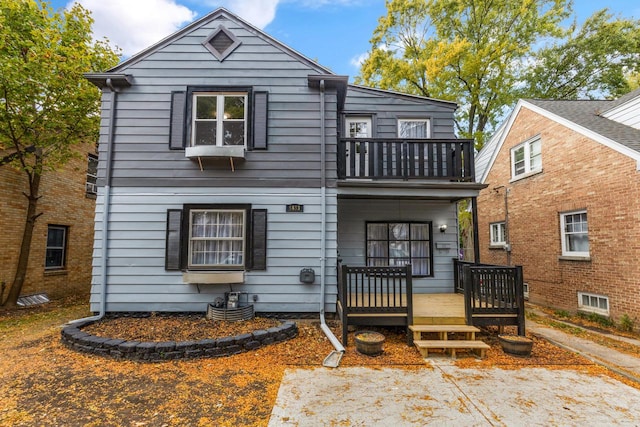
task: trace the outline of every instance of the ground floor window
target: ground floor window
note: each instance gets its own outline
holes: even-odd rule
[[[179,209],[168,209],[167,214],[165,268],[170,271],[206,270],[266,270],[267,254],[267,209],[254,209],[248,204],[188,204]]]
[[[490,223],[490,246],[504,246],[506,243],[506,231],[505,222]]]
[[[45,269],[60,269],[65,267],[66,257],[66,246],[68,231],[68,227],[57,225],[48,225],[45,261]]]
[[[432,276],[431,223],[409,222],[368,222],[366,226],[366,240],[367,266],[403,266],[411,263],[413,276]]]
[[[188,267],[244,267],[245,261],[246,210],[191,209],[189,213],[189,242]]]
[[[576,211],[560,214],[562,245],[562,255],[569,256],[574,256],[589,257],[589,245],[588,232],[587,211]]]
[[[578,292],[578,306],[579,310],[591,312],[607,316],[609,315],[609,302],[608,297],[589,293]]]

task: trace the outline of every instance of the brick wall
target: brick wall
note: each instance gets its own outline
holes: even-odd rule
[[[53,172],[45,172],[42,178],[37,212],[42,214],[36,221],[26,279],[22,291],[23,296],[33,293],[45,292],[52,298],[59,298],[66,295],[82,293],[88,294],[90,288],[95,199],[86,196],[85,187],[87,164],[87,152],[93,152],[93,147],[82,147],[82,158],[74,159],[61,170]],[[5,165],[0,168],[0,227],[3,231],[0,235],[0,282],[4,281],[9,288],[14,279],[25,220],[27,201],[22,193],[27,191],[27,180],[24,172],[18,172]],[[68,226],[66,268],[58,271],[44,271],[47,230],[49,224]]]
[[[485,181],[489,186],[480,193],[478,200],[479,233],[482,263],[506,264],[508,260],[504,249],[490,249],[489,223],[505,220],[505,191],[508,190],[508,218],[509,238],[512,246],[511,264],[523,265],[525,282],[530,286],[530,301],[554,307],[574,311],[578,308],[577,292],[587,292],[609,297],[610,315],[615,319],[624,314],[640,319],[640,197],[640,173],[634,160],[538,114],[522,107]],[[588,218],[590,253],[590,261],[561,260],[560,212],[586,209]],[[541,135],[543,172],[511,183],[510,149],[537,134]]]

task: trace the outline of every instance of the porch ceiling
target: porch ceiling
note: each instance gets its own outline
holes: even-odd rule
[[[472,182],[435,182],[375,181],[338,180],[337,183],[337,190],[338,198],[364,198],[397,199],[447,200],[452,202],[472,197],[477,197],[480,190],[487,187],[487,184],[483,184]]]

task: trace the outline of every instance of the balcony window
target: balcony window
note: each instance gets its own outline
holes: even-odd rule
[[[421,139],[430,138],[430,119],[398,119],[398,137],[405,139]]]

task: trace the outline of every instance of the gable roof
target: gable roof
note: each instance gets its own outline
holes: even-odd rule
[[[151,46],[133,55],[107,71],[107,73],[120,73],[125,69],[143,60],[155,52],[172,43],[183,36],[210,22],[223,17],[240,25],[253,34],[298,60],[315,69],[322,74],[334,74],[331,70],[321,65],[275,39],[264,32],[236,15],[221,7],[213,11],[188,25]]]
[[[594,140],[627,156],[636,160],[640,171],[640,130],[609,119],[603,116],[603,113],[640,96],[640,90],[636,90],[614,101],[600,100],[560,100],[520,99],[514,109],[501,126],[478,154],[476,158],[476,175],[480,182],[484,182],[520,110],[526,108]]]

